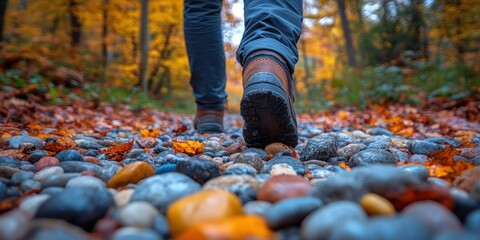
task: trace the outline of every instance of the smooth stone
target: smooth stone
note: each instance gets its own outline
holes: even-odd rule
[[[480,181],[477,181],[472,188],[470,192],[470,196],[474,199],[475,199],[480,202]]]
[[[359,203],[364,210],[369,216],[382,215],[387,216],[391,216],[395,214],[396,212],[394,207],[392,203],[386,199],[381,196],[371,193],[369,193],[365,195],[360,199]]]
[[[351,143],[353,144],[350,144],[338,149],[337,151],[337,155],[341,157],[349,158],[360,151],[365,150],[367,146],[366,146],[363,144],[355,143]]]
[[[397,162],[401,162],[403,163],[408,161],[409,159],[409,154],[406,152],[405,152],[393,147],[389,147],[391,148],[388,148],[388,151],[393,154]]]
[[[453,202],[454,202],[452,211],[460,220],[460,221],[464,222],[466,218],[469,214],[477,209],[480,209],[480,201],[475,200],[474,198],[470,197],[469,193],[457,188],[451,188],[450,190],[450,194],[453,198]]]
[[[37,168],[33,165],[31,164],[27,165],[28,164],[24,165],[21,165],[19,169],[25,171],[34,172],[36,169]]]
[[[423,224],[433,233],[437,234],[444,231],[459,231],[462,229],[462,225],[457,217],[449,210],[442,205],[436,202],[430,201],[423,201],[421,202],[416,202],[409,205],[402,211],[402,215],[410,217],[416,219]]]
[[[409,162],[412,163],[424,164],[428,162],[429,160],[427,156],[420,154],[414,154],[409,158]]]
[[[88,156],[95,157],[99,155],[100,153],[99,151],[94,149],[89,149],[91,150],[87,150],[84,154],[84,156]]]
[[[254,176],[257,174],[257,170],[253,167],[252,166],[245,163],[235,163],[228,166],[223,173],[223,175],[249,175]]]
[[[81,174],[79,173],[61,173],[63,174],[58,174],[52,175],[48,177],[44,180],[42,182],[42,186],[43,188],[54,187],[66,187],[64,186],[68,183],[67,182],[74,178],[81,176]]]
[[[368,139],[372,137],[372,135],[366,133],[360,130],[356,130],[352,132],[351,131],[351,135],[355,138],[366,139]]]
[[[194,224],[210,221],[219,221],[234,216],[243,214],[242,205],[239,199],[230,192],[221,190],[204,190],[185,197],[176,201],[168,208],[167,215],[172,236],[177,236]]]
[[[134,189],[126,189],[120,191],[114,195],[114,200],[116,204],[117,207],[122,207],[128,204],[132,196],[135,191]]]
[[[273,204],[269,202],[263,201],[251,201],[243,205],[243,207],[244,213],[248,215],[255,215],[264,216],[268,210],[268,209],[272,207]]]
[[[287,156],[278,156],[273,158],[266,163],[261,171],[261,173],[269,173],[271,170],[272,166],[277,165],[275,164],[280,164],[284,163],[290,165],[295,171],[298,175],[302,175],[302,177],[305,173],[305,170],[303,165],[302,162],[295,158]]]
[[[104,146],[94,141],[82,140],[80,141],[76,142],[79,148],[88,149],[92,149],[96,150],[104,147]]]
[[[427,180],[430,176],[430,172],[428,168],[422,165],[412,164],[409,165],[399,166],[400,169],[414,175],[423,181],[427,181]]]
[[[285,163],[279,163],[281,164],[276,164],[272,166],[270,171],[269,174],[273,176],[280,175],[297,175],[297,173],[293,167]]]
[[[53,195],[57,194],[63,191],[65,189],[61,187],[46,187],[48,188],[44,188],[41,192],[42,194]]]
[[[152,229],[156,232],[161,236],[166,239],[170,239],[170,227],[168,221],[168,219],[163,215],[159,214],[154,218]]]
[[[457,148],[461,146],[462,144],[461,142],[454,139],[450,139],[438,137],[432,137],[430,138],[424,139],[424,141],[427,141],[435,143],[441,145],[449,145],[455,148]]]
[[[347,201],[337,201],[320,208],[310,214],[306,218],[302,223],[301,229],[301,233],[302,239],[309,240],[316,240],[329,239],[329,237],[334,228],[338,228],[338,225],[342,223],[346,220],[363,222],[367,220],[367,216],[363,209],[357,204],[353,202]]]
[[[31,137],[26,131],[22,131],[22,134],[11,137],[5,140],[5,142],[8,142],[10,148],[19,148],[21,144],[26,143],[30,143],[34,145],[36,149],[42,149],[44,146],[44,141],[40,139],[35,137]]]
[[[274,176],[267,180],[260,188],[257,196],[257,200],[260,200],[274,203],[283,199],[290,198],[306,196],[311,192],[312,186],[309,181],[302,177],[297,175],[277,175],[279,176]]]
[[[174,238],[177,240],[206,239],[257,239],[276,239],[276,235],[268,228],[263,218],[258,216],[250,215],[244,216],[235,216],[219,221],[202,222],[191,227],[177,237]]]
[[[27,192],[31,190],[37,190],[42,188],[42,183],[38,181],[32,179],[28,179],[21,183],[20,188],[22,191],[23,192]]]
[[[396,160],[394,155],[388,151],[376,149],[368,149],[359,152],[355,154],[349,159],[349,164],[347,164],[351,167],[367,166],[378,165],[396,165]]]
[[[264,216],[269,227],[274,230],[285,228],[287,227],[300,225],[300,224],[308,214],[323,206],[323,202],[319,199],[314,197],[302,197],[298,198],[291,198],[279,201],[267,210]]]
[[[0,156],[0,166],[7,167],[15,168],[19,168],[21,164],[20,161],[17,160],[10,156]]]
[[[7,187],[4,183],[0,182],[0,201],[1,201],[7,198]]]
[[[368,130],[367,129],[367,133],[374,136],[378,135],[382,135],[389,136],[389,137],[393,136],[393,134],[392,132],[388,130],[383,128],[376,127]]]
[[[282,143],[278,142],[274,143],[272,143],[266,146],[265,148],[265,152],[268,152],[266,153],[272,156],[275,156],[276,154],[281,152],[285,150],[290,150],[289,146],[286,145]]]
[[[228,191],[229,190],[234,186],[246,186],[251,187],[256,190],[260,189],[260,184],[258,180],[253,177],[249,175],[223,175],[210,180],[203,185],[203,190],[224,190]]]
[[[49,177],[57,174],[61,174],[64,173],[64,169],[61,169],[63,168],[56,166],[52,166],[54,167],[49,167],[42,170],[34,174],[33,179],[38,181],[42,182]]]
[[[48,156],[44,157],[42,157],[36,164],[36,171],[41,171],[41,170],[49,167],[56,166],[60,164],[60,162],[57,158]]]
[[[63,150],[56,154],[55,156],[60,162],[73,161],[78,161],[83,162],[83,158],[81,154],[76,150],[70,149],[66,149],[68,150]]]
[[[325,179],[330,177],[336,174],[336,173],[327,169],[323,168],[315,168],[308,171],[307,176],[308,179]]]
[[[480,236],[478,233],[474,233],[465,231],[460,232],[458,231],[449,231],[447,232],[442,232],[436,235],[434,239],[435,240],[455,240],[459,239],[464,240],[478,240]]]
[[[472,232],[474,232],[478,234],[480,234],[480,209],[477,209],[469,214],[466,218],[465,221],[465,228]]]
[[[102,168],[98,165],[91,163],[87,162],[73,161],[64,161],[66,162],[62,162],[58,165],[65,171],[63,172],[74,172],[79,173],[88,170],[90,170],[94,172],[98,172],[101,171]]]
[[[67,188],[78,188],[82,187],[91,188],[101,189],[105,188],[105,183],[99,179],[95,177],[89,176],[80,176],[72,179],[67,182],[66,187]]]
[[[329,203],[341,200],[345,200],[354,201],[354,202],[359,201],[362,196],[368,192],[368,190],[363,184],[352,177],[346,176],[344,174],[336,175],[319,182],[314,185],[310,194],[320,199],[325,203]]]
[[[34,218],[48,218],[61,219],[78,226],[88,231],[92,230],[96,223],[100,218],[104,217],[110,207],[114,206],[114,201],[111,195],[107,190],[91,188],[68,188],[53,196],[42,204],[41,204]]]
[[[398,217],[380,217],[373,217],[366,223],[361,223],[347,220],[347,222],[343,228],[333,228],[329,238],[333,240],[348,239],[360,239],[364,240],[377,239],[395,239],[424,240],[428,240],[432,237],[429,232],[425,229],[423,225],[414,219],[402,216]]]
[[[32,179],[34,175],[34,173],[30,172],[25,172],[21,171],[23,172],[18,172],[12,175],[11,179],[13,184],[18,185],[19,185],[24,181],[28,179]]]
[[[165,165],[158,166],[155,170],[155,174],[160,174],[170,172],[176,172],[176,164],[163,164]]]
[[[37,211],[37,210],[41,204],[50,198],[50,195],[46,194],[36,194],[38,195],[33,195],[28,197],[23,200],[19,206],[19,210],[20,209],[28,213],[33,216]]]
[[[461,149],[461,151],[460,156],[468,159],[472,159],[478,156],[480,156],[480,147],[475,147],[477,148],[467,148]]]
[[[438,186],[445,187],[447,188],[450,187],[450,183],[440,178],[433,177],[429,177],[427,180],[428,183],[434,184]]]
[[[132,227],[124,227],[119,229],[112,235],[111,239],[114,240],[134,240],[132,239],[139,240],[163,240],[163,238],[157,234],[157,233],[152,230],[148,229],[144,229]]]
[[[19,209],[15,209],[4,213],[0,214],[0,224],[1,228],[0,235],[0,239],[11,240],[22,239],[19,235],[25,231],[25,227],[30,221],[30,215],[23,211]]]
[[[268,153],[262,149],[254,148],[245,148],[242,152],[243,154],[250,153],[254,153],[258,155],[261,159],[265,161],[268,160]]]
[[[104,167],[102,167],[100,171],[96,172],[96,177],[107,183],[114,175],[122,169],[119,165],[115,164],[111,164]]]
[[[48,156],[48,152],[44,150],[36,150],[30,154],[28,158],[28,161],[33,164],[34,163],[38,162],[42,157]]]
[[[0,178],[2,178],[11,179],[11,178],[14,174],[18,172],[23,172],[20,169],[6,166],[0,166]]]
[[[257,197],[257,190],[250,186],[244,185],[234,185],[230,187],[228,191],[229,191],[237,196],[243,204],[248,203],[246,202],[254,201]]]
[[[187,161],[182,161],[177,164],[177,172],[181,173],[191,178],[200,184],[202,184],[215,177],[220,176],[220,170],[216,164],[210,161],[204,160],[199,160],[193,158]]]
[[[396,192],[402,192],[406,188],[422,184],[420,179],[405,172],[398,168],[393,166],[383,165],[378,166],[374,166],[355,168],[348,172],[344,173],[340,173],[335,176],[348,178],[349,176],[354,178],[356,182],[363,185],[367,188],[369,192],[378,194],[383,196],[389,192],[393,191]]]
[[[154,221],[156,217],[160,214],[156,208],[149,203],[141,201],[132,202],[120,209],[119,218],[120,223],[124,226],[128,226],[142,228],[149,228],[153,226]]]
[[[239,156],[234,158],[233,163],[243,163],[247,164],[251,166],[255,169],[257,173],[261,171],[262,170],[264,166],[264,162],[263,161],[259,155],[255,153],[245,153],[243,154],[239,154]]]
[[[453,186],[461,189],[467,192],[470,192],[474,186],[476,182],[480,181],[480,166],[476,166],[476,167],[464,171],[453,181]]]
[[[40,240],[46,240],[53,239],[58,240],[62,239],[75,240],[85,240],[90,239],[87,233],[80,228],[76,226],[72,225],[60,220],[48,219],[37,219],[30,222],[25,226],[24,225],[25,230],[21,235],[19,239]]]
[[[337,151],[337,143],[334,138],[330,137],[317,137],[310,139],[305,147],[302,151],[300,155],[300,161],[315,160],[322,160],[324,161],[331,157],[335,156]]]
[[[129,158],[133,158],[134,159],[144,153],[144,150],[142,149],[133,149],[131,150],[127,153],[126,153],[124,157],[125,159]]]
[[[200,184],[194,181],[186,175],[174,172],[156,175],[145,179],[138,184],[132,197],[131,196],[131,201],[147,201],[156,207],[161,213],[165,213],[170,204],[178,199],[199,191],[201,188]]]
[[[108,182],[107,187],[112,188],[117,188],[122,187],[130,183],[137,183],[142,180],[150,176],[154,175],[155,171],[148,163],[140,161],[128,165],[114,175]]]
[[[211,152],[215,153],[220,151],[224,149],[223,148],[221,144],[217,141],[209,141],[205,142],[205,147],[211,148],[213,151]]]
[[[432,142],[421,140],[412,140],[407,143],[408,147],[408,149],[412,154],[416,154],[427,155],[432,152],[434,152],[443,149],[443,147],[442,146]]]

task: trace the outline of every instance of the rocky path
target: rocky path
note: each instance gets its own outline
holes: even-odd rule
[[[404,106],[376,107],[360,112],[343,110],[300,116],[300,141],[295,150],[277,142],[262,149],[246,148],[241,132],[242,121],[238,115],[227,115],[226,120],[226,134],[200,135],[191,128],[191,116],[144,109],[135,111],[126,107],[94,106],[87,103],[49,107],[13,98],[2,102],[0,120],[0,239],[284,239],[480,239],[480,126],[476,112],[424,111]]]

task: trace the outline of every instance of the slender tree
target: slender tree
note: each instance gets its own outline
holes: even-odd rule
[[[139,76],[140,77],[139,81],[141,85],[144,92],[148,94],[148,84],[146,72],[148,64],[148,52],[149,48],[148,27],[148,6],[149,0],[142,0],[141,5],[141,28],[140,35],[141,53],[140,57]]]
[[[356,67],[355,51],[350,30],[349,22],[347,17],[346,12],[345,0],[337,0],[338,7],[341,20],[342,29],[344,34],[346,51],[347,51],[348,63],[350,67]]]
[[[68,9],[70,17],[70,22],[71,30],[70,28],[71,44],[71,56],[74,60],[77,57],[78,47],[80,44],[81,40],[81,36],[82,26],[79,18],[77,12],[78,3],[77,0],[69,0],[69,7]]]
[[[1,0],[0,3],[0,44],[2,43],[4,38],[3,35],[4,19],[7,6],[7,0]],[[1,44],[0,47],[1,49]]]

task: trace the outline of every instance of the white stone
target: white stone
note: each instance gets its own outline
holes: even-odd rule
[[[35,215],[40,205],[51,197],[47,194],[39,194],[37,195],[30,196],[24,199],[18,208],[32,215]]]
[[[119,219],[123,226],[127,226],[143,228],[150,228],[153,224],[155,219],[160,213],[154,206],[147,202],[138,201],[130,203],[124,207],[120,210]]]
[[[33,177],[33,179],[41,182],[50,176],[57,174],[61,174],[64,173],[64,169],[58,166],[53,166],[51,167],[50,167],[43,169],[35,174]]]

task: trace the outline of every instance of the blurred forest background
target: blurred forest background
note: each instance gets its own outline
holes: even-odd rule
[[[3,91],[25,90],[28,94],[44,96],[39,99],[48,104],[68,104],[69,98],[81,98],[99,102],[127,103],[138,107],[147,106],[193,113],[195,107],[188,82],[189,78],[188,62],[183,37],[182,21],[183,1],[179,0],[0,0],[0,81]],[[298,111],[311,111],[347,106],[365,107],[369,104],[382,104],[390,102],[421,104],[432,98],[460,99],[479,94],[480,87],[480,0],[304,0],[303,32],[298,45],[300,57],[294,76]],[[237,0],[224,0],[223,25],[227,67],[229,102],[230,110],[237,111],[242,92],[241,83],[241,68],[235,60],[235,53],[243,23],[238,10],[242,3]]]

